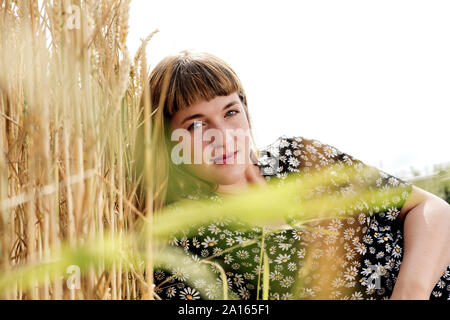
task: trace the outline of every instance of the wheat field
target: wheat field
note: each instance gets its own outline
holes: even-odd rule
[[[138,102],[143,90],[147,72],[145,49],[154,32],[145,39],[133,58],[126,46],[130,1],[68,1],[64,0],[46,1],[0,1],[0,103],[2,115],[0,123],[0,148],[2,152],[0,163],[1,197],[1,231],[2,271],[13,270],[15,266],[30,265],[51,259],[55,251],[66,245],[73,248],[110,235],[114,237],[133,231],[138,216],[145,214],[136,208],[142,206],[135,195],[138,177],[134,176],[132,158],[139,118]],[[62,279],[49,274],[38,284],[22,286],[20,281],[4,292],[4,297],[12,299],[78,299],[87,298],[134,299],[142,296],[142,286],[151,286],[151,276],[146,283],[141,281],[144,270],[136,270],[132,273],[122,272],[123,265],[114,263],[106,275],[104,265],[90,266],[83,290],[68,290]]]

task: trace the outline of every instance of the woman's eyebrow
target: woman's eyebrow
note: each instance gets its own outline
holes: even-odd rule
[[[202,114],[196,114],[189,116],[184,119],[181,123],[182,124],[183,124],[187,121],[192,119],[200,117],[204,117],[204,115]],[[223,107],[223,110],[227,110],[226,109],[231,107],[236,104],[238,104],[238,101],[232,101],[228,103]]]

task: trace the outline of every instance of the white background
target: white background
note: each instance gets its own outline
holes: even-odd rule
[[[401,1],[393,0],[362,1],[309,1],[191,0],[187,1],[163,0],[132,0],[128,46],[133,55],[140,44],[140,40],[157,28],[161,31],[149,43],[147,54],[151,69],[164,56],[188,49],[210,52],[227,61],[238,74],[246,91],[257,146],[263,147],[282,135],[313,138],[331,145],[369,164],[401,177],[409,177],[411,166],[421,170],[423,174],[431,173],[431,165],[450,161],[449,127],[450,83],[450,1]]]

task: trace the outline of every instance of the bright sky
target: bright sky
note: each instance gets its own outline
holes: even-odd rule
[[[256,143],[262,148],[282,135],[313,138],[333,146],[368,164],[400,177],[408,177],[410,166],[431,174],[431,165],[450,161],[449,139],[450,135],[450,2],[429,0],[328,1],[318,0],[311,1],[191,0],[132,0],[130,16],[129,50],[134,54],[140,44],[140,40],[157,28],[161,31],[149,43],[147,54],[151,69],[166,55],[189,49],[209,52],[227,61],[238,74],[246,90]]]

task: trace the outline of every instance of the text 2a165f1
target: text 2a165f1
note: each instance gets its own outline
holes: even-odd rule
[[[262,304],[250,305],[240,304],[236,305],[230,304],[232,305],[223,304],[222,307],[222,314],[237,315],[268,315],[269,313],[269,305]]]

